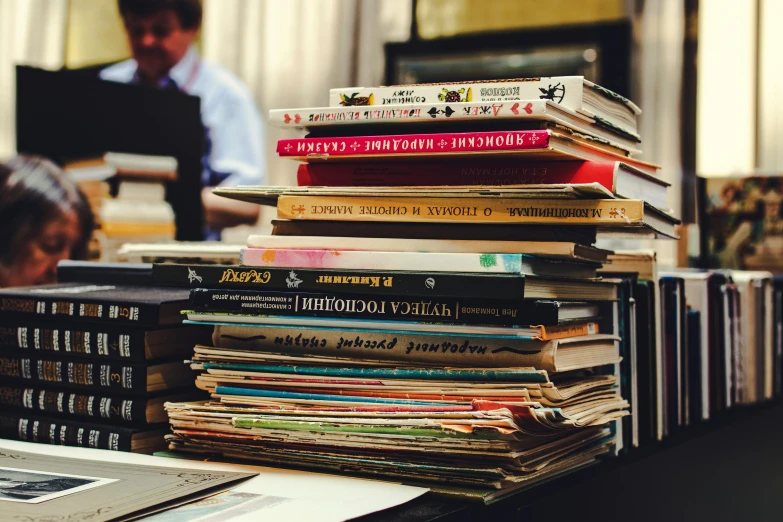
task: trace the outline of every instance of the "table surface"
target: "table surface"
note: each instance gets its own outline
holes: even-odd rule
[[[484,520],[527,521],[539,520],[549,522],[599,519],[603,521],[664,521],[783,520],[783,403],[777,401],[750,407],[739,407],[724,413],[714,420],[687,427],[663,442],[655,442],[571,475],[535,487],[489,505],[453,500],[430,493],[400,506],[355,519],[362,522],[480,521]]]

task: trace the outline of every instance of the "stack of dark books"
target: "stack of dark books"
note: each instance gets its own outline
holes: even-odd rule
[[[181,363],[192,351],[194,345],[209,340],[210,330],[196,326],[183,326],[180,311],[187,302],[187,290],[104,284],[89,281],[61,283],[47,286],[3,289],[0,295],[0,437],[29,441],[148,453],[163,448],[167,419],[164,407],[166,401],[191,400],[199,396],[193,385],[193,372]],[[84,279],[98,279],[112,275],[97,264]]]

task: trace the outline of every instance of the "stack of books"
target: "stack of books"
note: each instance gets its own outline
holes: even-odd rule
[[[333,92],[334,107],[271,111],[272,122],[309,131],[307,137],[279,141],[278,154],[300,161],[297,187],[241,187],[216,190],[221,195],[278,207],[273,236],[249,236],[238,266],[155,265],[154,283],[193,287],[187,322],[214,325],[213,346],[197,346],[192,363],[199,387],[213,394],[210,403],[167,404],[173,431],[169,447],[175,451],[355,473],[425,483],[439,490],[489,500],[595,462],[597,458],[637,444],[639,427],[628,414],[638,407],[635,344],[628,341],[630,306],[623,277],[598,277],[612,253],[594,246],[598,232],[674,238],[677,221],[665,207],[667,184],[659,178],[656,166],[633,159],[638,144],[635,104],[579,77],[447,86],[410,86],[398,89],[413,103],[374,107],[356,106],[395,99],[393,90]],[[549,84],[569,85],[567,97],[545,88]]]
[[[128,279],[123,273],[88,264],[89,268],[73,275],[72,279],[85,279],[89,282],[65,282],[51,285],[0,290],[0,432],[2,438],[127,451],[151,453],[163,447],[167,419],[164,407],[166,401],[192,400],[200,396],[193,384],[194,374],[182,361],[198,343],[208,342],[211,329],[195,326],[183,326],[180,312],[187,303],[188,291],[181,289],[106,284],[102,279]]]
[[[177,160],[172,157],[110,152],[101,157],[72,162],[66,165],[66,171],[89,194],[88,198],[97,217],[95,236],[100,246],[100,261],[117,261],[117,250],[124,242],[135,241],[155,242],[162,241],[173,241],[176,233],[175,218],[172,206],[165,200],[166,184],[177,180]],[[110,182],[114,198],[110,197]]]

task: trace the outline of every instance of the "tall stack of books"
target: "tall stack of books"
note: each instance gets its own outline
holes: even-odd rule
[[[129,276],[120,271],[87,265],[87,269],[72,276],[89,282],[67,282],[37,287],[0,289],[0,437],[28,441],[148,453],[163,448],[167,418],[164,408],[165,401],[194,400],[200,396],[193,384],[194,374],[182,362],[197,343],[208,342],[211,331],[202,327],[181,325],[181,311],[188,299],[187,290],[108,284],[100,278],[128,281]]]
[[[657,167],[637,160],[636,105],[583,79],[570,77],[501,82],[332,91],[333,107],[271,111],[272,123],[308,130],[307,137],[279,141],[278,154],[300,161],[297,187],[242,187],[215,191],[224,196],[277,206],[274,236],[250,236],[237,266],[155,265],[155,283],[192,286],[189,322],[214,325],[213,346],[197,346],[192,364],[200,373],[196,384],[212,394],[212,402],[167,404],[173,431],[169,447],[175,451],[355,473],[425,483],[442,491],[490,500],[595,462],[597,458],[637,444],[639,428],[628,413],[639,408],[630,302],[623,277],[599,278],[611,252],[593,246],[598,232],[674,238],[676,219],[665,209],[667,184],[657,177]]]

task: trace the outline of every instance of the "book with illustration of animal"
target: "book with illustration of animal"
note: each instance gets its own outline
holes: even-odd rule
[[[550,100],[571,110],[593,118],[611,128],[618,128],[630,133],[637,133],[637,116],[641,113],[641,109],[625,97],[587,80],[581,76],[562,76],[558,77],[525,78],[501,80],[398,85],[377,87],[350,87],[330,89],[330,107],[421,103],[490,102],[524,100]]]

